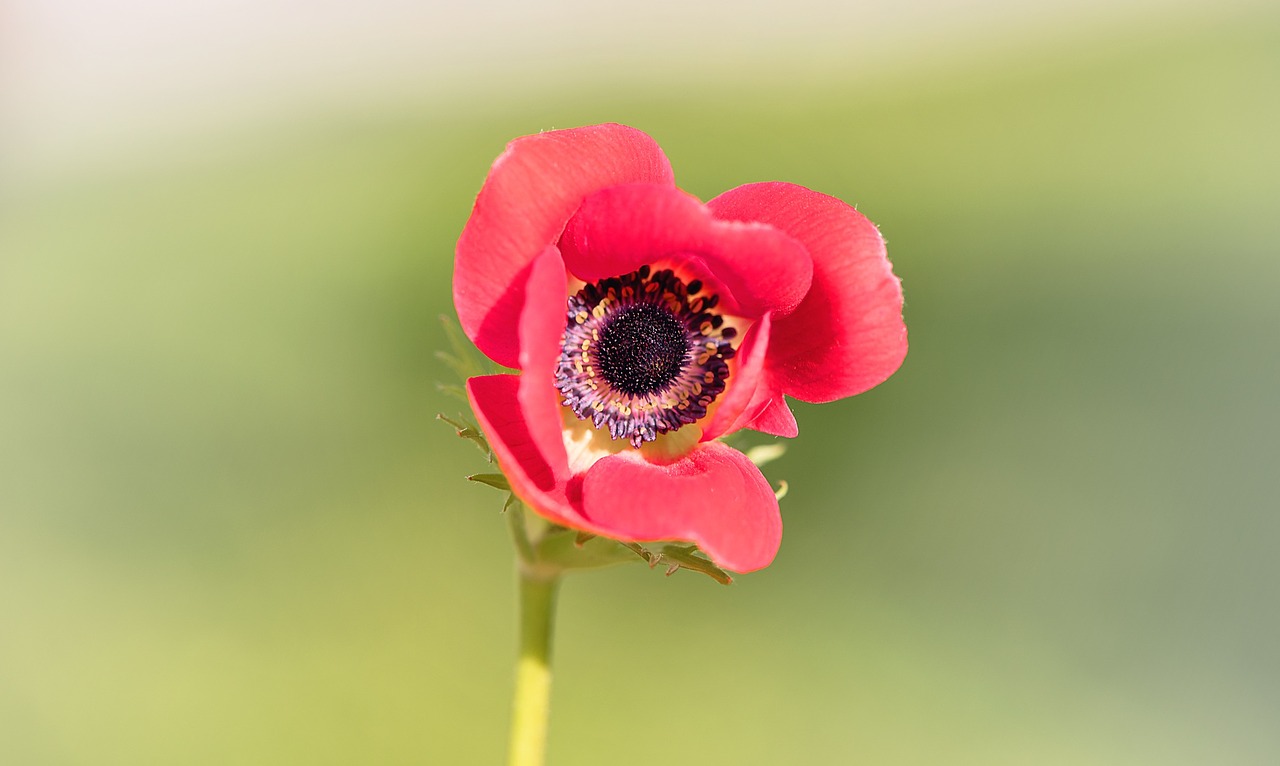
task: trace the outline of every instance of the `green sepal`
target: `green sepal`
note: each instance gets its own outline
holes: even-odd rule
[[[453,319],[446,315],[440,315],[441,324],[450,347],[450,352],[438,351],[434,355],[443,362],[462,380],[485,374],[484,364],[479,357],[478,352]]]
[[[463,386],[454,384],[437,383],[437,390],[461,402],[470,406],[470,401]]]
[[[661,556],[651,551],[638,543],[623,543],[621,544],[632,552],[653,569],[659,563]]]
[[[485,456],[488,462],[493,463],[493,453],[487,441],[476,426],[472,425],[464,420],[456,420],[448,417],[441,413],[437,413],[437,419],[453,427],[457,436],[468,440],[475,444]]]
[[[732,584],[732,576],[699,553],[696,545],[664,543],[657,551],[635,542],[623,542],[572,529],[553,523],[531,511],[511,492],[503,505],[523,570],[541,577],[555,577],[568,571],[594,569],[640,561],[652,568],[663,565],[668,576],[682,569],[701,573],[724,585]],[[504,489],[508,486],[501,474],[477,474],[468,479]]]
[[[549,533],[538,542],[534,549],[539,562],[566,570],[593,569],[633,562],[637,559],[623,544],[611,539],[593,536],[581,543],[577,540],[579,536],[574,530],[560,529]]]
[[[746,450],[745,454],[748,459],[759,468],[768,463],[781,458],[787,452],[787,445],[784,443],[777,442],[759,445]]]
[[[513,495],[509,495],[504,505],[522,566],[526,571],[537,572],[542,576],[555,576],[569,571],[593,569],[641,561],[654,568],[660,564],[665,566],[667,576],[683,569],[702,573],[725,585],[732,584],[732,576],[698,553],[695,545],[664,544],[656,551],[638,543],[622,542],[553,524],[533,513]]]
[[[465,477],[470,481],[483,484],[503,491],[510,492],[511,488],[507,478],[501,473],[495,474],[475,474]],[[504,505],[504,510],[508,506]]]
[[[509,493],[503,505],[502,510],[503,513],[508,513],[514,508],[518,508],[520,502],[514,493]]]
[[[733,580],[729,574],[704,557],[697,555],[697,547],[692,545],[664,544],[660,551],[656,552],[638,543],[622,543],[623,546],[649,565],[651,569],[665,564],[667,577],[682,569],[699,572],[725,585],[731,584]]]
[[[661,555],[662,561],[657,563],[667,563],[666,575],[670,576],[680,569],[686,569],[704,574],[724,585],[728,585],[733,582],[732,577],[725,571],[704,557],[697,555],[697,547],[693,545],[686,546],[667,544],[662,547]]]

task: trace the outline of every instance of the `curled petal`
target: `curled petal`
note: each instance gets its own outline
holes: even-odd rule
[[[902,319],[903,293],[886,255],[883,239],[874,225],[845,202],[796,185],[776,182],[744,185],[716,197],[707,204],[717,218],[732,221],[760,221],[774,226],[804,244],[812,258],[814,271],[811,289],[795,312],[774,322],[767,365],[771,383],[782,393],[810,402],[825,402],[861,393],[883,382],[899,368],[907,351],[906,329]]]
[[[658,260],[688,265],[704,280],[709,277],[719,284],[723,312],[754,318],[767,312],[786,313],[795,309],[809,290],[813,267],[806,249],[791,237],[765,224],[718,221],[698,199],[676,188],[651,184],[630,184],[602,190],[587,198],[569,223],[559,244],[568,272],[587,282],[625,274]]]
[[[739,452],[719,442],[705,442],[671,464],[654,464],[628,453],[603,458],[588,471],[582,485],[582,509],[588,522],[616,538],[635,541],[682,540],[696,543],[718,566],[741,573],[766,567],[773,559],[780,545],[782,526],[776,495],[757,467]]]
[[[757,397],[748,407],[747,413],[744,417],[745,424],[741,426],[772,435],[793,438],[798,435],[798,425],[794,415],[776,386],[766,385],[757,388]]]
[[[533,264],[525,289],[527,299],[521,313],[518,327],[520,376],[518,399],[531,436],[544,460],[551,466],[558,480],[567,479],[569,468],[563,437],[559,393],[555,388],[554,375],[560,352],[560,339],[564,331],[566,319],[566,274],[559,252],[553,247],[547,247]]]
[[[703,425],[702,441],[711,441],[746,426],[756,412],[750,408],[765,373],[765,364],[771,326],[771,314],[765,314],[760,320],[752,325],[745,335],[734,359],[731,363],[731,372],[725,393]]]
[[[467,382],[467,392],[475,413],[503,472],[507,477],[515,494],[538,513],[551,521],[575,528],[589,528],[567,498],[566,489],[567,466],[553,464],[547,460],[522,413],[518,397],[520,377],[513,375],[490,375],[470,378]]]
[[[453,290],[461,326],[479,349],[499,364],[514,368],[518,361],[517,325],[525,297],[523,289],[531,264],[546,247],[555,243],[569,219],[587,195],[613,185],[638,182],[670,185],[674,183],[669,162],[655,142],[643,132],[622,125],[601,125],[549,132],[515,139],[495,162],[479,194],[471,216],[457,243]]]

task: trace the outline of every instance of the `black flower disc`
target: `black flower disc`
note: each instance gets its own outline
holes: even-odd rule
[[[704,417],[709,406],[724,389],[730,372],[727,363],[735,354],[730,342],[737,332],[713,311],[719,296],[696,297],[702,286],[698,279],[686,284],[668,269],[652,273],[647,266],[633,273],[588,285],[568,299],[566,328],[555,383],[564,403],[581,419],[590,419],[596,428],[608,428],[612,439],[628,438],[634,447]]]

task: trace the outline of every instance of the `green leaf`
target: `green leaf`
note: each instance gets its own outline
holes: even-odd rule
[[[465,477],[470,481],[487,485],[503,491],[511,492],[511,488],[507,479],[504,475],[500,473],[494,474],[475,474]]]
[[[693,545],[664,544],[660,552],[655,552],[638,543],[620,543],[620,545],[648,564],[650,568],[655,568],[660,564],[665,565],[665,572],[668,577],[681,569],[686,569],[704,574],[726,586],[732,583],[732,577],[709,560],[697,554],[697,547]]]
[[[456,384],[451,384],[437,383],[437,390],[470,406],[470,401],[466,394],[464,387]]]
[[[450,348],[449,352],[440,351],[436,352],[436,356],[453,370],[455,374],[464,381],[469,378],[485,374],[484,364],[479,357],[479,353],[462,331],[459,325],[449,315],[441,315],[440,320]]]
[[[503,513],[511,512],[513,508],[519,511],[520,509],[520,502],[514,493],[509,493],[507,498],[504,502],[502,510]]]
[[[476,426],[470,424],[465,421],[450,418],[439,412],[436,417],[454,428],[457,436],[467,439],[475,444],[486,457],[487,462],[493,463],[492,451],[487,442]]]
[[[536,544],[536,554],[538,562],[552,565],[565,570],[592,569],[633,562],[637,560],[633,553],[627,546],[612,539],[597,537],[593,537],[581,543],[578,542],[579,535],[572,530],[562,530],[545,536]]]
[[[728,585],[733,582],[732,577],[709,560],[700,556],[696,555],[697,546],[684,546],[667,544],[663,546],[661,555],[668,563],[667,575],[669,576],[679,569],[687,569],[704,574],[724,585]]]
[[[659,555],[654,553],[638,543],[623,543],[624,546],[638,556],[653,569],[660,557]]]
[[[656,552],[639,543],[623,542],[571,529],[548,522],[536,514],[527,512],[526,507],[512,494],[508,494],[504,509],[520,558],[522,567],[551,577],[567,571],[598,568],[639,561],[647,563],[651,569],[662,563],[668,576],[682,569],[700,572],[725,585],[732,584],[732,576],[699,554],[695,545],[664,544],[661,552]],[[501,475],[475,475],[468,479],[485,482]]]

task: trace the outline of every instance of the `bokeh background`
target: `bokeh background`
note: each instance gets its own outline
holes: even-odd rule
[[[1280,15],[1263,3],[1129,2],[682,3],[495,2],[462,7],[423,3],[9,0],[0,7],[0,760],[13,766],[140,764],[494,764],[504,756],[515,629],[512,564],[498,493],[461,478],[486,468],[481,455],[433,419],[459,406],[439,392],[453,245],[490,163],[515,135],[604,121],[629,122],[659,139],[685,188],[705,198],[745,181],[791,180],[850,200],[881,226],[905,288],[912,349],[899,375],[870,394],[823,407],[796,406],[802,436],[766,474],[790,482],[784,544],[775,565],[725,588],[697,575],[624,567],[570,579],[562,592],[550,754],[552,764],[1272,764],[1280,762],[1280,519],[1276,480],[1280,422]]]

